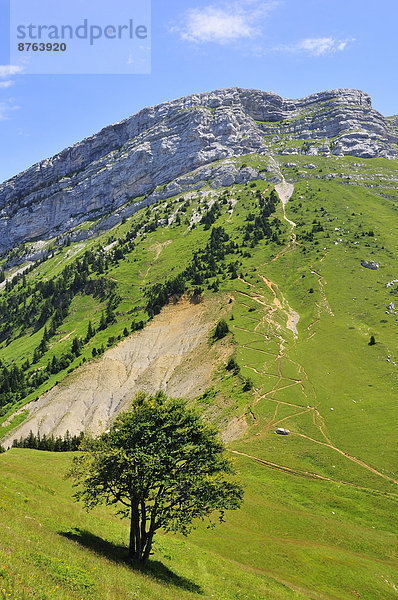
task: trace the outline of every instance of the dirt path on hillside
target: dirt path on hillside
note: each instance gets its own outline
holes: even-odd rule
[[[310,441],[327,447],[332,449],[342,455],[371,472],[397,485],[398,485],[398,481],[394,479],[389,476],[382,473],[367,464],[363,461],[347,453],[330,443],[321,442],[303,434],[297,433],[293,434],[303,438],[304,438]]]
[[[286,215],[286,205],[290,199],[294,191],[294,185],[287,182],[283,176],[281,184],[275,185],[275,189],[282,203],[283,210],[283,214],[286,221],[294,228],[296,227],[296,223],[289,219]]]
[[[326,295],[325,288],[326,282],[322,275],[316,270],[312,269],[310,274],[314,274],[317,276],[320,293],[320,301],[317,305],[318,309],[319,309],[318,314],[318,318],[322,310],[326,312],[331,316],[335,316],[331,309]]]
[[[268,343],[272,338],[277,341],[279,348],[276,353],[252,346],[257,344],[253,342],[241,346],[252,351],[258,352],[268,357],[273,358],[277,365],[277,373],[270,373],[268,366],[270,359],[266,357],[263,370],[246,363],[244,366],[263,376],[273,378],[275,383],[270,383],[270,389],[257,395],[252,405],[255,406],[265,399],[275,403],[275,409],[273,415],[265,425],[246,441],[254,440],[276,428],[290,419],[307,414],[311,416],[312,423],[319,432],[325,442],[292,430],[292,434],[306,439],[311,442],[330,448],[346,458],[372,473],[398,485],[398,481],[381,472],[333,444],[327,433],[325,420],[316,406],[316,392],[314,386],[310,383],[308,375],[302,365],[286,356],[286,349],[288,342],[283,336],[282,328],[275,318],[276,311],[282,311],[286,315],[291,309],[277,285],[258,272],[256,273],[272,293],[273,297],[272,302],[267,300],[262,290],[241,278],[241,282],[249,286],[249,292],[238,291],[240,296],[251,298],[267,310],[265,316],[258,319],[250,317],[251,321],[258,322],[253,331],[242,326],[236,328],[249,334],[258,336]],[[292,469],[242,453],[235,452],[258,461],[265,465],[291,473],[332,481],[333,479]],[[280,400],[275,396],[279,392],[292,387],[297,387],[303,399],[302,404]],[[300,378],[288,377],[283,374],[282,360],[288,361],[296,368]],[[278,415],[280,406],[289,406],[295,410],[279,419]],[[257,328],[267,322],[271,331],[265,333],[259,332]],[[311,401],[306,390],[306,386],[310,385],[311,392],[313,397]],[[361,487],[347,482],[341,482],[354,487]],[[333,314],[324,304],[322,308]],[[247,307],[246,303],[237,301]],[[320,278],[320,274],[314,271]]]
[[[300,319],[300,315],[290,307],[290,305],[277,284],[269,280],[264,276],[258,272],[258,275],[264,282],[273,294],[274,298],[273,302],[278,309],[285,313],[287,318],[287,322],[286,327],[294,333],[295,337],[299,336],[298,335],[297,325]],[[281,298],[281,301],[279,301],[277,293],[278,292]]]
[[[330,441],[324,430],[325,425],[316,408],[310,405],[310,401],[304,385],[308,382],[308,376],[303,366],[286,356],[286,347],[288,343],[284,338],[281,326],[276,319],[276,311],[282,311],[284,315],[288,317],[286,328],[290,328],[289,317],[293,319],[292,314],[299,316],[291,308],[278,286],[259,273],[257,274],[274,296],[272,302],[267,301],[266,296],[253,285],[242,278],[240,280],[249,286],[251,292],[238,291],[239,295],[250,298],[266,309],[265,315],[260,319],[250,318],[251,322],[257,320],[257,324],[252,331],[242,326],[236,328],[250,334],[258,336],[266,342],[272,339],[276,340],[279,347],[276,354],[260,348],[253,347],[253,343],[244,345],[243,347],[260,353],[273,358],[276,363],[277,373],[271,373],[267,367],[270,360],[266,359],[262,370],[249,364],[243,365],[257,373],[275,379],[274,383],[268,391],[257,396],[255,405],[265,398],[276,403],[274,416],[261,430],[257,435],[263,434],[273,428],[279,423],[292,417],[312,411],[316,412],[318,418],[313,422],[317,424],[319,419],[321,425],[319,429],[324,439]],[[297,385],[304,399],[303,404],[297,404],[280,401],[274,397],[277,392]],[[296,368],[299,378],[287,377],[283,374],[282,361],[290,362]],[[279,404],[288,405],[298,410],[282,419],[277,418]],[[258,331],[258,326],[267,323],[271,333],[262,333]],[[247,306],[243,301],[238,302]]]
[[[290,225],[290,238],[287,246],[278,253],[273,260],[273,262],[277,260],[292,248],[296,243],[296,232],[295,234],[296,223],[286,216],[286,206],[294,191],[294,185],[286,181],[283,175],[279,163],[272,157],[269,158],[276,175],[280,178],[281,182],[275,185],[275,190],[281,200],[284,220]]]
[[[266,265],[262,265],[257,271],[257,275],[265,284],[272,295],[272,303],[268,300],[262,289],[240,277],[240,281],[249,287],[248,292],[238,291],[239,295],[253,300],[265,309],[265,314],[259,320],[250,316],[251,321],[257,322],[253,330],[243,327],[239,329],[253,335],[258,336],[266,341],[273,339],[277,342],[279,348],[276,354],[260,348],[254,342],[242,346],[250,350],[263,354],[265,359],[262,370],[248,363],[245,367],[259,374],[273,379],[270,389],[257,395],[255,404],[260,403],[264,398],[275,403],[275,410],[272,418],[256,435],[261,435],[294,417],[307,414],[311,417],[311,421],[327,444],[333,445],[328,435],[325,421],[316,406],[316,392],[303,366],[289,358],[286,354],[286,348],[289,343],[285,338],[281,326],[276,317],[278,313],[282,313],[286,319],[286,328],[292,331],[296,340],[298,336],[297,326],[300,316],[292,308],[278,285],[260,272]],[[294,192],[294,186],[286,182],[275,159],[270,158],[274,170],[282,181],[274,187],[277,192],[282,203],[284,217],[291,228],[291,236],[287,245],[273,260],[277,259],[293,247],[296,242],[295,230],[296,224],[286,216],[286,205]],[[279,391],[297,387],[303,403],[291,403],[279,400],[276,396]],[[298,378],[286,377],[283,372],[283,361],[290,362],[298,372]],[[282,405],[291,407],[295,411],[281,419],[277,417],[279,409]],[[270,372],[269,365],[270,360],[266,357],[275,358],[277,373]],[[331,312],[325,294],[321,294],[322,308]],[[260,326],[268,325],[269,333],[261,333]],[[317,273],[320,283],[322,293],[324,282],[323,278]],[[240,304],[247,306],[241,299]]]
[[[246,315],[248,319],[256,324],[253,330],[244,327],[236,326],[236,328],[249,334],[257,336],[267,342],[271,339],[276,340],[279,347],[276,353],[256,347],[256,342],[241,345],[243,348],[260,353],[266,357],[262,370],[249,364],[243,365],[248,369],[252,370],[258,374],[275,379],[270,389],[257,395],[254,401],[254,405],[258,405],[264,398],[276,404],[273,416],[255,436],[263,435],[291,418],[307,414],[311,415],[313,424],[319,431],[326,443],[332,444],[327,434],[325,422],[318,409],[312,404],[316,403],[316,393],[303,366],[286,356],[286,348],[288,341],[284,338],[282,328],[276,318],[277,312],[282,312],[287,319],[286,328],[292,330],[297,340],[297,324],[299,316],[290,306],[279,286],[257,271],[258,278],[263,281],[272,294],[272,302],[268,300],[263,290],[259,290],[257,286],[247,281],[243,277],[239,278],[241,282],[248,286],[248,292],[238,291],[239,297],[249,298],[257,303],[265,310],[265,314],[259,319]],[[303,400],[303,404],[297,404],[280,400],[275,397],[278,392],[292,387],[297,387]],[[290,362],[297,370],[298,378],[288,377],[283,374],[282,361]],[[280,405],[292,407],[295,411],[282,418],[277,418]],[[268,367],[270,359],[276,362],[277,373],[271,373]],[[263,333],[257,330],[267,323],[269,327],[269,333]],[[310,399],[306,390],[306,385],[309,385],[314,399]],[[251,306],[242,300],[237,302],[247,308]]]
[[[239,291],[239,296],[249,298],[259,304],[265,310],[265,314],[259,319],[252,316],[248,317],[252,322],[256,323],[253,330],[243,327],[238,327],[249,334],[258,336],[266,342],[273,339],[277,342],[279,348],[276,353],[256,347],[257,343],[251,342],[242,346],[249,350],[261,353],[264,357],[265,361],[262,369],[249,364],[243,365],[258,374],[273,379],[268,390],[257,394],[253,404],[255,406],[265,399],[275,403],[275,409],[272,417],[251,439],[255,439],[295,417],[310,415],[312,423],[324,441],[318,440],[300,433],[293,432],[293,434],[304,438],[313,443],[317,443],[334,450],[341,455],[376,475],[397,484],[396,480],[386,475],[334,445],[328,434],[325,420],[316,406],[316,392],[303,366],[286,356],[286,348],[290,342],[284,337],[282,328],[276,317],[281,311],[287,319],[286,328],[294,332],[295,338],[294,346],[298,335],[297,326],[299,315],[292,309],[278,285],[270,280],[259,271],[266,265],[262,265],[257,271],[257,275],[272,294],[272,301],[268,299],[262,288],[241,278],[241,282],[248,286],[248,291]],[[285,207],[293,192],[294,186],[285,181],[275,160],[272,159],[282,181],[275,187],[282,203],[284,217],[291,227],[291,237],[287,245],[273,260],[276,260],[291,248],[296,242],[294,230],[296,224],[286,217]],[[311,272],[317,276],[320,290],[320,301],[318,305],[318,318],[308,326],[308,332],[319,320],[322,311],[334,316],[327,299],[324,288],[327,283],[319,272],[311,267]],[[303,403],[287,402],[279,399],[276,394],[283,390],[297,386]],[[283,372],[282,361],[289,361],[296,369],[300,378],[286,377]],[[279,419],[279,410],[281,406],[289,406],[293,409],[291,413]],[[277,373],[272,373],[269,367],[270,363],[276,361]],[[262,333],[259,328],[267,324],[270,332]],[[261,461],[270,466],[281,468],[272,463]],[[239,303],[248,308],[247,304],[240,299]],[[282,468],[288,472],[293,472],[290,468]]]
[[[273,301],[272,306],[268,303],[264,295],[260,293],[253,295],[242,291],[238,291],[239,294],[250,298],[264,307],[270,307],[269,311],[257,325],[254,331],[266,321],[276,323],[272,316],[275,311],[281,311],[286,318],[286,328],[292,331],[295,337],[298,337],[297,325],[300,317],[299,314],[292,309],[285,297],[277,285],[258,272],[256,273],[264,282],[273,294]],[[239,280],[252,287],[254,286],[239,276]],[[278,290],[281,300],[279,300],[277,293],[274,289]]]
[[[251,455],[246,453],[234,450],[230,450],[231,453],[245,457],[255,461],[267,467],[297,476],[329,482],[350,486],[356,489],[362,490],[380,495],[390,496],[396,498],[398,497],[398,493],[388,492],[383,492],[375,489],[362,486],[353,483],[324,476],[314,473],[291,468],[263,459]],[[377,472],[376,473],[382,476],[384,475]]]

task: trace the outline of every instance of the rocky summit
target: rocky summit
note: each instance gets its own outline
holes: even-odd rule
[[[186,190],[197,189],[207,182],[216,187],[249,181],[259,176],[258,171],[249,167],[237,169],[231,158],[252,153],[292,155],[299,154],[333,156],[351,155],[363,158],[383,157],[390,159],[397,157],[398,127],[396,117],[386,118],[372,108],[370,95],[358,90],[342,89],[318,93],[299,100],[284,99],[275,93],[233,88],[195,95],[144,109],[130,118],[110,126],[54,156],[35,165],[0,186],[0,253],[24,242],[49,239],[61,235],[86,221],[106,217],[94,227],[108,228],[143,207]]]

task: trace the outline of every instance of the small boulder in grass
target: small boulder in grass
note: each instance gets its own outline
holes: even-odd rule
[[[379,268],[379,264],[374,261],[370,261],[362,260],[361,263],[362,266],[369,269],[374,270],[378,270]]]

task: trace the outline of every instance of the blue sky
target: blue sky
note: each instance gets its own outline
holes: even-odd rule
[[[398,6],[395,0],[288,0],[152,0],[152,67],[150,75],[25,75],[10,63],[8,0],[0,0],[0,127],[1,143],[0,182],[33,164],[94,133],[109,124],[127,117],[144,107],[193,93],[234,86],[274,91],[285,97],[298,98],[319,91],[342,87],[360,88],[371,94],[374,108],[386,115],[398,114],[397,39]]]

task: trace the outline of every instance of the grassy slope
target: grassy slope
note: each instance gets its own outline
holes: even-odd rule
[[[390,499],[332,483],[316,482],[269,470],[244,458],[237,459],[237,466],[247,490],[244,507],[239,513],[228,516],[227,523],[210,532],[201,526],[187,541],[168,536],[159,536],[149,574],[136,573],[124,563],[127,526],[105,508],[88,515],[71,501],[71,484],[61,478],[72,457],[26,450],[13,450],[0,457],[3,484],[0,493],[2,509],[0,513],[2,536],[0,543],[2,588],[0,598],[112,599],[139,598],[191,598],[198,597],[226,599],[352,598],[356,592],[369,599],[395,597],[393,588],[387,583],[396,581],[397,572],[394,558],[396,526],[392,517]]]
[[[152,599],[207,598],[250,600],[266,598],[272,600],[311,598],[329,600],[359,597],[371,600],[378,598],[386,600],[396,597],[391,584],[397,581],[397,566],[394,556],[396,545],[396,528],[390,520],[395,499],[345,486],[295,477],[278,471],[272,471],[246,458],[237,457],[236,464],[246,488],[245,505],[239,513],[228,515],[226,524],[209,531],[202,526],[187,540],[169,536],[158,536],[149,574],[143,574],[130,569],[124,561],[126,556],[127,524],[117,519],[110,510],[99,509],[89,515],[72,502],[72,486],[62,478],[72,456],[24,450],[12,450],[0,457],[0,467],[2,474],[0,523],[2,534],[0,542],[0,598],[27,599],[87,599],[114,600],[132,598]]]
[[[230,449],[250,456],[234,455],[247,491],[245,508],[213,532],[200,529],[186,544],[174,538],[162,537],[154,558],[200,587],[204,597],[235,598],[344,598],[386,599],[395,597],[398,573],[394,557],[396,527],[394,516],[397,495],[396,450],[392,445],[395,409],[393,391],[397,381],[396,315],[385,315],[385,305],[395,300],[384,284],[398,277],[396,270],[397,240],[391,233],[397,207],[397,195],[388,179],[396,175],[397,165],[385,160],[331,159],[297,156],[291,158],[299,167],[285,170],[287,179],[295,182],[295,192],[287,208],[287,216],[297,223],[298,242],[286,248],[260,244],[241,262],[242,279],[223,282],[219,293],[233,296],[231,329],[241,374],[254,380],[254,390],[243,394],[241,379],[229,373],[219,364],[214,379],[219,420],[245,416],[249,427],[243,439],[230,444]],[[104,511],[87,516],[70,503],[70,487],[58,477],[66,467],[67,457],[14,451],[0,457],[0,466],[9,474],[2,492],[8,500],[7,512],[0,512],[10,530],[2,542],[13,552],[6,558],[19,581],[25,580],[33,560],[36,583],[28,583],[25,597],[83,598],[126,598],[131,597],[156,598],[193,597],[196,593],[178,585],[132,572],[126,566],[102,558],[100,566],[93,550],[55,533],[76,527],[117,545],[124,543],[126,528]],[[189,233],[184,224],[157,230],[140,243],[134,253],[109,273],[123,298],[118,323],[95,338],[83,353],[89,358],[92,346],[105,342],[109,335],[118,335],[133,317],[127,313],[135,308],[141,316],[143,286],[182,270],[196,247],[203,247],[209,234],[200,226]],[[78,298],[62,332],[83,335],[96,307],[86,298]],[[232,235],[254,205],[250,187],[243,192],[232,216],[218,219]],[[272,282],[277,299],[300,314],[298,339],[286,327],[286,312],[275,307],[274,296],[264,279]],[[89,577],[93,587],[72,589],[64,572],[69,563],[77,569],[87,565],[77,577]],[[41,266],[31,275],[44,277],[61,268],[60,254]],[[311,230],[313,219],[322,221],[325,231],[315,234],[312,244],[301,239],[302,232]],[[37,526],[24,516],[32,516],[48,524],[36,534],[37,553],[27,544]],[[3,357],[21,358],[21,339],[0,350]],[[107,570],[106,590],[89,573],[91,566]],[[377,272],[361,268],[360,259],[377,260],[381,266]],[[63,501],[53,509],[54,497],[38,486],[54,488]],[[288,427],[293,433],[287,437],[274,436],[276,426]],[[16,500],[23,502],[38,512],[23,514]],[[24,337],[24,355],[38,343]],[[317,168],[299,177],[309,159]],[[129,222],[110,232],[117,236],[128,229]],[[337,175],[335,180],[316,179],[331,171]],[[370,348],[367,343],[372,333],[379,343]],[[245,164],[258,164],[258,157],[246,157]],[[119,550],[104,546],[106,552],[119,554]],[[85,544],[101,543],[85,536]],[[83,253],[84,244],[71,247]],[[374,229],[374,237],[360,235]],[[85,247],[94,247],[98,242],[86,242]],[[159,578],[160,564],[153,567]],[[187,216],[199,201],[194,200]],[[273,466],[255,460],[272,461]]]
[[[72,488],[69,481],[62,480],[62,473],[67,470],[72,456],[13,450],[0,457],[1,468],[4,484],[1,489],[1,528],[3,533],[0,543],[0,598],[24,599],[28,598],[53,599],[97,598],[103,600],[120,600],[128,598],[173,599],[203,597],[226,598],[246,598],[269,597],[280,599],[293,597],[292,592],[272,577],[262,577],[261,571],[251,570],[220,557],[215,547],[211,552],[201,548],[200,540],[190,540],[188,544],[177,538],[158,536],[155,555],[148,574],[142,574],[131,569],[124,563],[127,526],[105,509],[99,509],[89,516],[71,501]],[[303,593],[294,597],[305,598]]]

